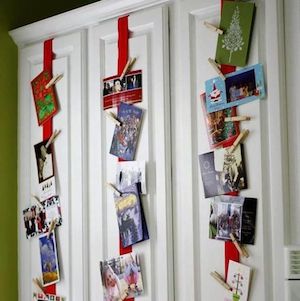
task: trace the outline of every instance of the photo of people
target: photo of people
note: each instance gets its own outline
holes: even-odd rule
[[[132,103],[141,102],[142,100],[142,73],[141,69],[136,71],[133,71],[126,74],[122,79],[118,76],[115,76],[103,79],[103,110],[118,106],[120,102]]]
[[[133,298],[139,296],[143,291],[143,284],[138,254],[130,253],[125,255],[115,258],[109,260],[101,261],[100,264],[100,270],[102,282],[103,289],[104,301],[115,301],[124,300],[127,298]]]
[[[35,145],[34,146],[36,158],[38,174],[39,183],[41,183],[46,180],[54,176],[53,160],[52,151],[52,145],[51,143],[48,147],[47,145],[47,141],[49,140],[45,140]]]
[[[33,206],[24,210],[23,211],[23,216],[24,224],[26,231],[26,237],[29,238],[35,236],[37,233],[37,225],[36,221],[37,215],[36,210],[36,206]]]
[[[53,232],[49,235],[49,239],[48,237],[48,233],[40,236],[39,239],[40,255],[42,274],[43,286],[46,286],[59,282],[60,278],[57,253],[55,235],[55,232]]]

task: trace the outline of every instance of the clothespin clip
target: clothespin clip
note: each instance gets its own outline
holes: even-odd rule
[[[211,272],[210,275],[220,284],[227,290],[231,291],[232,289],[225,281],[221,275],[215,271],[213,272]]]
[[[107,115],[107,117],[111,119],[117,126],[121,126],[122,125],[121,123],[117,118],[112,112],[109,112],[105,111]]]
[[[210,23],[209,23],[206,21],[204,21],[204,25],[209,29],[213,31],[219,33],[217,34],[221,35],[223,34],[223,30],[222,30],[219,28],[215,26]]]
[[[232,153],[241,142],[245,140],[244,139],[248,136],[249,132],[249,131],[247,128],[246,130],[242,130],[239,135],[236,139],[233,144],[229,149],[229,153]]]
[[[246,121],[251,120],[251,117],[247,116],[234,116],[232,117],[225,117],[224,121],[227,122],[243,121]]]
[[[32,280],[35,285],[38,289],[44,296],[46,299],[47,300],[49,300],[47,295],[45,294],[43,286],[41,282],[38,278],[35,278]]]
[[[240,245],[233,234],[231,233],[230,232],[230,237],[232,241],[237,249],[240,255],[245,257],[248,258],[249,256],[249,254],[246,249],[245,246]]]
[[[56,226],[57,219],[56,218],[52,220],[50,226],[47,237],[49,239],[50,236],[52,232],[55,228]]]
[[[118,197],[122,196],[122,193],[112,184],[108,182],[106,184],[108,188],[110,188]]]
[[[136,60],[136,58],[129,58],[122,72],[120,77],[120,81],[122,81],[124,76],[125,76],[125,75],[131,68],[135,62]]]
[[[212,58],[208,58],[208,62],[210,63],[213,68],[222,79],[224,80],[226,79],[222,72],[221,71],[217,63]]]
[[[32,194],[31,195],[31,196],[36,202],[41,209],[43,209],[44,208],[42,203],[41,203],[39,198],[36,196]]]
[[[46,145],[45,144],[46,150],[50,145],[51,144],[52,144],[59,134],[60,134],[61,130],[55,130],[49,139]]]
[[[121,296],[121,300],[125,300],[128,296],[129,292],[128,293],[128,288],[127,290],[126,288]]]
[[[59,80],[63,78],[63,74],[59,74],[61,75],[55,75],[45,86],[46,89],[50,88],[52,85],[56,84]]]

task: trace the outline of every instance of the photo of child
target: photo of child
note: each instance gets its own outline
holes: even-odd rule
[[[118,277],[116,275],[111,267],[108,264],[101,267],[102,282],[105,289],[104,294],[104,301],[116,301],[120,300],[121,296],[120,285]]]

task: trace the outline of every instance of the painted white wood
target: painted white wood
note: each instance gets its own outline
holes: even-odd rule
[[[159,7],[136,13],[130,14],[129,19],[130,38],[129,43],[129,56],[138,58],[133,69],[142,69],[143,83],[143,101],[135,105],[144,110],[143,124],[136,156],[136,160],[147,160],[147,179],[148,194],[143,199],[143,205],[149,230],[150,240],[134,245],[132,250],[141,255],[142,270],[145,287],[145,293],[137,299],[142,300],[173,300],[172,273],[172,250],[171,212],[170,142],[168,80],[168,58],[167,15],[164,8]],[[118,57],[117,42],[117,19],[112,19],[90,29],[89,43],[90,49],[89,76],[90,80],[89,129],[89,191],[91,196],[89,212],[90,270],[90,300],[102,300],[102,289],[98,261],[118,256],[119,252],[119,234],[112,191],[106,188],[106,182],[115,183],[115,175],[117,158],[109,154],[114,129],[115,125],[106,116],[102,108],[102,91],[99,86],[101,79],[117,74],[117,61]]]
[[[65,296],[69,299],[78,298],[83,299],[85,281],[84,277],[85,259],[83,255],[83,215],[85,211],[82,184],[83,179],[81,127],[82,129],[82,97],[83,91],[81,83],[83,78],[82,67],[82,32],[72,34],[53,40],[53,50],[56,56],[53,62],[53,74],[63,73],[64,77],[56,86],[61,111],[53,119],[53,129],[61,129],[61,133],[55,142],[55,164],[57,191],[60,197],[63,217],[63,225],[56,230],[57,242],[57,247],[59,251],[59,259],[61,270],[61,282],[57,284],[57,293]],[[19,265],[20,269],[19,278],[19,292],[20,300],[32,300],[32,293],[35,289],[32,283],[32,279],[41,275],[40,259],[38,241],[38,237],[26,240],[22,214],[22,210],[35,203],[31,200],[30,194],[39,195],[36,162],[33,145],[42,141],[42,128],[38,127],[31,89],[30,82],[43,69],[43,44],[39,43],[20,50],[20,109],[19,146],[20,150],[19,161]]]

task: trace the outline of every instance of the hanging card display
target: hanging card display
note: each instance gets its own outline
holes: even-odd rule
[[[121,122],[121,126],[116,126],[113,137],[110,152],[110,154],[114,155],[125,160],[130,161],[134,160],[142,120],[142,115],[143,111],[138,107],[121,102],[119,107],[117,119]]]
[[[227,73],[225,81],[218,77],[205,81],[206,103],[206,108],[209,113],[240,105],[250,102],[259,98],[265,97],[265,90],[263,74],[263,69],[261,64],[257,64],[228,74]]]
[[[115,204],[118,222],[120,234],[121,242],[124,248],[139,242],[149,239],[148,229],[147,227],[143,209],[140,197],[140,182],[127,187],[121,191],[121,197],[115,197]]]
[[[253,19],[255,10],[255,3],[249,3],[233,1],[224,1],[222,9],[220,28],[224,31],[224,35],[219,35],[218,39],[216,55],[216,61],[220,64],[224,64],[243,67],[247,64],[248,51],[250,47],[250,40],[251,36]]]
[[[127,298],[131,298],[139,296],[143,291],[143,284],[141,271],[138,254],[130,253],[125,255],[100,262],[100,270],[103,288],[104,301],[120,300],[124,300]]]
[[[37,77],[33,79],[31,83],[36,111],[38,123],[39,126],[43,124],[52,117],[58,112],[58,104],[56,95],[54,85],[53,85],[48,88],[45,87],[51,79],[51,75],[49,71],[43,70]]]
[[[103,79],[103,110],[118,106],[121,103],[119,102],[132,103],[142,102],[142,70],[138,70],[134,71],[128,73],[122,78],[115,76]]]
[[[231,153],[228,151],[226,152],[224,157],[223,168],[221,171],[216,170],[215,163],[214,152],[211,152],[199,155],[199,159],[200,167],[204,189],[204,193],[206,198],[215,196],[225,194],[229,192],[237,191],[248,188],[247,187],[246,171],[245,169],[243,151],[243,145],[238,145],[235,150]]]
[[[210,148],[216,148],[222,146],[224,147],[232,144],[239,134],[239,127],[238,122],[226,122],[224,121],[226,117],[231,117],[236,116],[236,108],[234,107],[226,109],[211,113],[207,113],[206,106],[206,98],[205,93],[200,95],[201,104],[204,116],[205,122]]]

